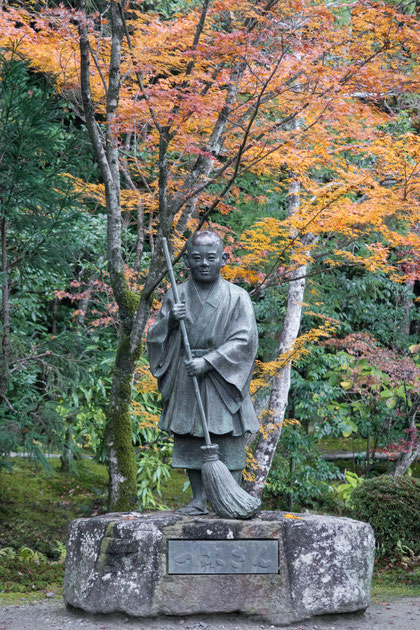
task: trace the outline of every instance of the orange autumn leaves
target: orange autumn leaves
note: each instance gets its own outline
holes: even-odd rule
[[[159,127],[167,127],[171,135],[168,150],[167,184],[169,195],[180,191],[202,156],[212,163],[197,182],[197,214],[216,204],[223,215],[240,208],[241,196],[233,186],[226,186],[236,173],[269,180],[279,189],[287,189],[291,178],[299,180],[301,188],[300,210],[291,218],[263,217],[241,235],[236,260],[223,271],[228,279],[247,282],[253,288],[264,282],[282,283],[294,268],[317,261],[328,268],[343,264],[363,265],[370,271],[384,271],[396,280],[414,279],[418,266],[409,263],[419,250],[419,181],[420,141],[413,129],[391,135],[387,126],[397,118],[391,104],[403,94],[418,91],[418,57],[420,33],[415,19],[386,4],[355,1],[348,8],[323,1],[290,0],[265,4],[247,0],[233,0],[227,9],[226,2],[210,2],[199,39],[195,41],[202,7],[193,2],[189,10],[167,21],[158,12],[142,11],[142,3],[133,3],[124,9],[128,36],[123,41],[120,99],[113,130],[135,189],[122,186],[121,209],[131,217],[141,209],[150,234],[155,234],[159,221]],[[109,12],[88,15],[60,6],[32,14],[29,9],[7,7],[0,10],[0,46],[7,51],[13,49],[34,68],[49,75],[61,94],[78,113],[82,110],[79,83],[80,61],[78,23],[87,23],[91,53],[90,80],[98,120],[103,122],[111,38]],[[105,204],[104,186],[73,179],[74,189],[101,206]],[[209,152],[215,129],[229,97],[232,104],[218,151]],[[282,361],[297,357],[309,340],[303,338]],[[186,240],[183,233],[175,233],[174,243],[178,252]],[[396,261],[390,254],[398,248],[405,255]],[[195,215],[187,226],[194,229],[199,219]],[[329,333],[324,321],[319,334]],[[311,235],[302,242],[295,235]],[[366,245],[355,250],[355,241]],[[229,191],[221,198],[224,187]]]
[[[397,281],[414,281],[413,266],[406,264],[420,253],[420,137],[411,131],[392,136],[384,130],[372,128],[370,138],[364,126],[363,136],[358,141],[357,136],[340,147],[334,138],[326,148],[327,156],[311,155],[314,171],[310,166],[306,172],[293,173],[300,182],[302,190],[299,211],[292,217],[282,219],[271,216],[259,220],[241,235],[241,246],[245,251],[238,265],[231,266],[227,273],[232,280],[248,279],[251,284],[267,281],[267,274],[277,274],[279,281],[285,281],[293,268],[319,260],[328,268],[343,264],[362,265],[372,272],[383,271]],[[317,181],[315,165],[328,171],[329,183]],[[404,251],[406,256],[391,260],[390,253],[395,250]],[[295,234],[312,236],[303,244]],[[356,251],[352,246],[356,242],[366,245]],[[334,247],[325,246],[333,238]]]
[[[161,19],[157,14],[141,12],[141,5],[132,5],[126,17],[133,50],[131,54],[125,41],[121,71],[123,78],[118,115],[118,132],[145,134],[141,143],[148,152],[155,152],[158,136],[151,117],[151,109],[159,123],[175,130],[174,150],[179,154],[174,160],[169,186],[174,191],[190,166],[190,160],[206,150],[206,145],[224,102],[231,78],[231,70],[235,63],[244,63],[247,67],[240,77],[235,105],[230,115],[228,130],[224,140],[224,155],[237,152],[243,138],[243,133],[265,81],[271,78],[259,105],[258,122],[251,128],[243,157],[244,166],[258,173],[291,167],[302,176],[323,157],[327,157],[331,139],[327,128],[334,121],[335,135],[342,129],[354,135],[354,118],[376,124],[382,116],[372,116],[371,108],[350,97],[353,91],[364,92],[373,99],[378,90],[411,89],[413,81],[406,68],[419,40],[411,18],[398,16],[398,23],[392,8],[356,4],[349,16],[349,23],[344,25],[325,3],[294,2],[274,3],[271,10],[261,11],[259,3],[240,0],[230,4],[228,13],[224,3],[211,3],[201,38],[196,48],[192,45],[201,7],[170,21]],[[28,11],[10,9],[1,13],[1,45],[7,47],[18,41],[20,53],[36,68],[54,76],[58,89],[76,105],[80,106],[78,87],[79,58],[77,24],[83,15],[60,7],[37,14],[35,22]],[[107,17],[96,14],[88,17],[92,56],[91,81],[93,96],[99,112],[103,110],[110,41],[110,29]],[[277,124],[278,118],[285,119],[304,110],[304,127],[310,128],[297,133]],[[143,78],[144,94],[137,84],[135,72],[139,72]],[[152,189],[155,182],[145,168],[144,173]],[[134,171],[143,168],[131,162]]]

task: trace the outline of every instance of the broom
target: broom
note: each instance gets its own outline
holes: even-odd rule
[[[194,390],[203,429],[205,445],[201,447],[203,454],[202,477],[206,494],[215,513],[222,517],[234,519],[244,519],[251,518],[258,510],[260,506],[260,500],[248,494],[234,479],[228,468],[219,458],[218,454],[219,446],[211,443],[206,417],[199,388],[197,377],[192,376]],[[163,249],[172,287],[175,303],[180,303],[179,297],[166,238],[162,238]],[[179,322],[186,356],[189,361],[193,358],[191,351],[187,332],[184,320],[182,318]]]

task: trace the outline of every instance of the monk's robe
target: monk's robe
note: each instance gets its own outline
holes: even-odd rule
[[[185,322],[193,357],[202,357],[212,366],[210,370],[198,378],[199,385],[212,442],[219,443],[220,457],[231,470],[238,470],[245,467],[245,433],[255,433],[259,426],[249,393],[258,338],[254,313],[251,301],[246,291],[220,278],[209,293],[204,298],[192,279],[178,286],[179,296],[186,303],[186,317]],[[170,325],[169,316],[174,300],[172,290],[168,290],[156,321],[150,328],[148,334],[148,347],[151,370],[158,381],[164,404],[159,427],[174,434],[174,452],[172,466],[201,469],[202,457],[199,446],[204,444],[202,425],[194,392],[192,379],[187,373],[184,363],[186,357],[183,347],[179,324]]]

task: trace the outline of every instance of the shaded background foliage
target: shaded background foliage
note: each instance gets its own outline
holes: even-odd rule
[[[99,172],[93,161],[85,127],[65,101],[54,95],[46,79],[14,56],[1,59],[0,106],[1,166],[0,195],[6,246],[9,307],[10,341],[2,350],[3,399],[0,414],[0,464],[11,465],[6,456],[12,449],[28,451],[48,465],[44,455],[50,449],[62,454],[62,468],[71,469],[73,458],[85,453],[103,462],[105,455],[103,439],[105,412],[110,389],[118,320],[105,260],[105,220],[103,200],[95,187],[99,184]],[[354,452],[407,449],[409,422],[418,404],[419,280],[399,284],[384,272],[348,262],[327,269],[322,258],[314,260],[307,282],[301,333],[310,332],[323,317],[335,322],[335,338],[343,343],[313,343],[293,367],[287,418],[267,487],[266,499],[271,507],[285,509],[318,509],[338,513],[350,509],[337,487],[351,486],[348,469],[359,478],[373,478],[382,472],[392,472],[392,465],[359,457],[335,464],[324,459],[327,440],[352,440]],[[276,175],[243,173],[237,180],[235,194],[225,200],[237,210],[213,213],[212,224],[223,233],[231,255],[231,274],[252,295],[260,334],[259,361],[275,360],[287,303],[289,252],[284,256],[275,281],[256,280],[239,273],[243,258],[248,254],[249,236],[259,221],[287,219],[289,171],[285,168]],[[136,451],[138,471],[138,507],[161,507],[161,482],[170,476],[171,441],[155,429],[161,403],[144,357],[136,373],[131,415],[133,424],[132,443]],[[132,208],[123,214],[123,245],[130,288],[139,293],[142,276],[150,261],[153,241],[152,219],[140,269],[136,267],[136,215]],[[406,133],[419,134],[419,101],[406,95],[374,106],[392,110],[393,121],[382,129],[395,141]],[[354,335],[371,334],[371,345],[388,351],[395,368],[393,376],[377,364],[375,352],[362,356],[354,353]],[[143,10],[157,11],[166,21],[192,5],[181,1],[143,4]],[[334,182],[334,169],[316,165],[307,178],[318,184]],[[156,178],[156,160],[142,146],[135,157],[143,161],[149,182]],[[362,259],[379,236],[375,232],[352,245],[351,252]],[[348,151],[342,158],[347,165],[363,168],[377,158]],[[340,244],[341,236],[320,234],[325,259]],[[71,176],[92,185],[91,194],[75,193]],[[413,254],[396,246],[390,256],[396,261]],[[270,256],[254,265],[262,276],[270,267]],[[398,368],[409,359],[411,374],[400,372],[401,382],[397,384]],[[257,403],[263,402],[271,382],[256,395]],[[216,183],[209,189],[212,196],[220,193],[222,185]],[[123,190],[129,190],[129,179],[122,172]],[[156,310],[163,290],[155,293]],[[5,338],[5,320],[3,316],[1,337]],[[177,270],[180,279],[185,277],[180,264]],[[408,471],[418,474],[415,462]],[[414,257],[408,264],[418,264]]]

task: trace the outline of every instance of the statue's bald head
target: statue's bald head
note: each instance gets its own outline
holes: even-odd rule
[[[187,250],[190,251],[193,246],[200,245],[214,245],[222,251],[223,249],[223,242],[220,236],[216,232],[209,230],[203,230],[193,234],[188,240],[187,245]]]
[[[204,286],[216,281],[220,275],[221,268],[225,265],[229,255],[223,251],[223,241],[217,233],[209,230],[204,230],[194,234],[188,241],[187,246],[187,250],[184,254],[184,262],[191,272],[193,280],[200,285]]]

